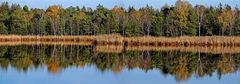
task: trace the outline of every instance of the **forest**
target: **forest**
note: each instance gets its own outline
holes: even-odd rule
[[[156,9],[148,5],[144,7],[137,9],[133,7],[129,7],[128,9],[118,6],[116,6],[110,9],[103,6],[99,4],[95,9],[84,7],[72,7],[64,8],[60,6],[56,5],[50,6],[46,9],[30,8],[26,5],[22,7],[17,4],[10,4],[6,2],[1,3],[0,8],[0,34],[5,35],[11,34],[12,35],[90,35],[113,34],[119,34],[125,37],[146,36],[164,36],[168,37],[185,36],[236,36],[240,35],[240,12],[239,8],[220,4],[216,7],[211,6],[197,5],[194,6],[189,3],[190,2],[178,0],[173,6],[166,5],[158,9]]]

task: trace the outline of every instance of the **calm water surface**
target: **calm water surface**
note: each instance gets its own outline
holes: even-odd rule
[[[173,84],[177,83],[184,84],[230,84],[236,84],[240,82],[240,75],[239,71],[240,63],[240,54],[236,53],[213,54],[209,53],[188,52],[172,51],[132,51],[110,52],[108,50],[104,49],[100,51],[96,50],[94,46],[55,46],[43,45],[25,46],[0,46],[0,84],[77,84],[81,83],[84,84],[157,84],[164,83]]]

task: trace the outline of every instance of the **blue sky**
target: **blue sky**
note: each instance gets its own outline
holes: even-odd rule
[[[173,4],[177,1],[175,0],[0,0],[0,2],[6,2],[6,1],[10,3],[16,3],[22,5],[20,6],[27,5],[31,8],[41,8],[45,9],[50,5],[60,5],[65,8],[71,6],[80,6],[80,7],[84,6],[94,8],[99,4],[103,5],[104,7],[111,8],[115,6],[115,5],[119,5],[124,7],[126,8],[130,6],[134,6],[135,8],[139,8],[145,6],[146,6],[146,4],[153,6],[155,8],[160,8],[164,5],[166,4],[171,5],[175,5]],[[187,1],[194,5],[199,4],[210,6],[209,5],[217,6],[219,3],[231,5],[233,7],[240,7],[240,0],[185,0]]]

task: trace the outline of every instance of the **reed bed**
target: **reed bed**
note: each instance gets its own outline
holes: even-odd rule
[[[139,37],[122,37],[121,35],[115,34],[111,34],[113,35],[109,35],[83,36],[31,36],[9,35],[0,35],[0,46],[5,46],[26,45],[79,45],[84,46],[84,45],[89,46],[91,45],[96,47],[95,51],[102,52],[122,52],[123,50],[146,51],[162,51],[177,50],[187,52],[193,52],[214,53],[240,53],[240,37],[216,36],[211,36],[193,37],[189,37],[185,36],[181,37],[153,37],[149,36]]]
[[[124,41],[124,37],[120,36],[122,35],[117,34],[113,34],[109,35],[105,34],[106,35],[99,35],[95,36],[95,44],[98,45],[123,45]]]
[[[68,45],[83,46],[92,46],[92,43],[88,42],[46,42],[32,41],[25,42],[19,41],[15,42],[9,41],[7,42],[0,42],[0,46],[10,46],[25,45],[64,45],[68,46]]]
[[[144,45],[145,46],[240,46],[240,37],[234,36],[235,37],[225,36],[212,36],[192,37],[185,36],[181,37],[153,37],[149,36],[137,37],[123,37],[120,35],[116,34],[113,34],[109,35],[103,35],[89,36],[85,35],[81,36],[29,36],[9,35],[0,35],[0,42],[11,42],[9,41],[15,42],[19,41],[24,42],[34,41],[45,42],[86,42],[93,43],[93,45],[123,45],[127,46],[131,45],[138,46]]]
[[[137,37],[123,37],[120,35],[116,34],[113,34],[109,35],[102,35],[90,36],[86,35],[78,36],[30,36],[10,35],[0,35],[0,42],[19,42],[17,41],[24,42],[87,42],[91,43],[94,45],[117,45],[132,46],[130,45],[137,46],[240,46],[240,37],[234,36],[235,37],[225,36],[212,36],[192,37],[185,36],[181,37],[153,37],[149,36]]]
[[[19,41],[26,42],[31,41],[35,41],[50,42],[73,42],[88,41],[94,41],[92,40],[96,37],[92,36],[31,36],[25,35],[27,36],[13,35],[0,35],[0,42],[7,42],[11,41],[15,42]]]

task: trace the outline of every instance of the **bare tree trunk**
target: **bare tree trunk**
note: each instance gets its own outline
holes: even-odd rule
[[[183,30],[181,26],[180,29],[180,35],[183,36]]]
[[[201,56],[200,52],[198,52],[198,59],[197,72],[196,73],[201,76],[201,72],[203,71],[202,67]]]
[[[55,56],[56,49],[56,45],[52,46],[54,47],[52,53],[51,52],[51,57],[55,57],[56,55]]]
[[[150,28],[148,25],[147,30],[147,36],[149,36]]]
[[[72,28],[73,25],[71,20],[70,27],[70,35],[73,35],[73,26]]]
[[[199,26],[199,38],[201,35],[201,23],[199,21],[198,25],[199,24],[198,28]]]
[[[230,36],[232,36],[232,27],[230,27]]]
[[[124,17],[122,24],[123,22],[122,26],[123,32],[123,37],[125,37],[125,25],[128,21],[128,16],[124,16]],[[125,20],[126,20],[126,21],[125,22]]]
[[[221,34],[223,37],[224,33],[223,29],[220,30],[222,31]]]

